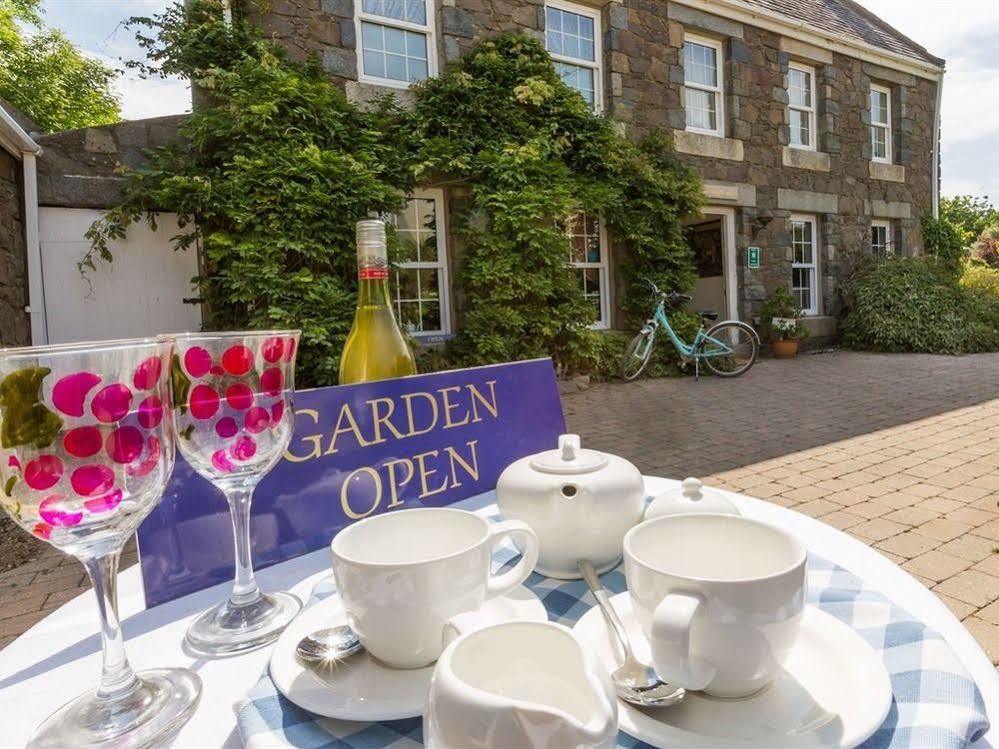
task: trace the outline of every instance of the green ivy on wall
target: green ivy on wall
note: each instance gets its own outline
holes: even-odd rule
[[[418,185],[461,184],[469,195],[453,226],[464,247],[455,278],[462,297],[458,335],[443,352],[442,365],[470,365],[548,355],[565,371],[587,371],[606,360],[607,343],[590,327],[594,308],[580,294],[578,273],[568,266],[571,250],[564,224],[581,209],[602,217],[621,252],[616,267],[628,312],[645,314],[649,299],[636,283],[648,275],[662,287],[687,291],[697,279],[679,221],[699,208],[700,185],[693,171],[679,163],[666,136],[654,135],[636,144],[619,135],[612,120],[590,112],[580,96],[561,82],[543,45],[528,36],[508,34],[481,42],[440,76],[414,86],[415,106],[405,111],[387,97],[364,109],[351,104],[315,63],[296,63],[237,16],[231,29],[223,26],[218,0],[197,0],[172,7],[162,16],[137,21],[152,31],[141,38],[158,70],[187,76],[204,92],[203,101],[181,128],[181,142],[151,153],[148,166],[129,172],[124,203],[91,228],[92,251],[83,265],[110,259],[109,242],[154,210],[175,212],[189,232],[176,240],[180,249],[200,245],[205,268],[198,280],[207,307],[206,327],[302,327],[301,382],[315,385],[334,384],[341,346],[352,319],[356,288],[352,225],[370,212],[393,212]]]

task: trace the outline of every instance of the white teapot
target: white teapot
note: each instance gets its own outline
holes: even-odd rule
[[[560,435],[558,448],[519,459],[506,468],[499,478],[496,489],[498,509],[506,519],[518,519],[528,524],[538,537],[540,552],[536,570],[545,576],[563,579],[581,579],[577,566],[579,559],[589,559],[599,573],[612,569],[621,558],[624,534],[642,519],[645,499],[644,482],[638,469],[627,460],[613,455],[581,448],[578,434]]]

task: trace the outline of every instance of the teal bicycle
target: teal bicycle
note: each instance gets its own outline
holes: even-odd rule
[[[694,363],[695,375],[699,375],[701,361],[714,374],[721,377],[735,377],[743,374],[755,364],[761,342],[756,332],[750,325],[735,319],[716,323],[708,329],[707,322],[717,320],[717,313],[709,310],[700,311],[702,322],[693,342],[689,344],[680,339],[671,326],[665,312],[668,305],[672,307],[691,300],[690,296],[673,292],[661,292],[653,282],[645,280],[657,302],[652,315],[629,344],[623,358],[621,376],[626,381],[633,380],[639,376],[650,360],[658,330],[662,328],[680,355],[682,364]]]

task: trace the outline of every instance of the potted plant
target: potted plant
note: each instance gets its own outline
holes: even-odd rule
[[[794,298],[786,288],[778,287],[763,307],[761,317],[762,328],[767,333],[775,358],[794,358],[798,353],[800,341],[810,336],[810,330],[800,319],[802,312],[797,306]]]

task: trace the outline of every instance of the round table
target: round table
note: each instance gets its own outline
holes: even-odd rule
[[[241,741],[236,730],[234,707],[258,679],[269,661],[270,647],[232,658],[209,660],[186,654],[181,643],[191,618],[227,595],[229,584],[216,586],[146,611],[138,565],[119,576],[119,607],[132,665],[137,669],[170,666],[189,666],[200,674],[205,688],[197,712],[172,741],[174,747],[241,747]],[[97,614],[92,594],[88,592],[62,606],[0,652],[0,715],[4,716],[0,746],[21,746],[46,716],[82,691],[96,685],[100,669],[100,642],[96,633]],[[741,495],[729,494],[744,515],[764,520],[796,534],[813,552],[849,570],[939,632],[954,649],[976,681],[984,697],[990,718],[999,717],[999,675],[978,644],[945,605],[910,575],[867,546],[845,534],[814,519],[770,503]],[[260,571],[257,576],[264,590],[290,589],[305,601],[316,583],[331,572],[329,552],[323,549]],[[481,511],[495,501],[492,492],[455,505]],[[647,491],[652,495],[677,485],[676,481],[647,477]],[[974,747],[999,747],[999,729],[994,726]]]

